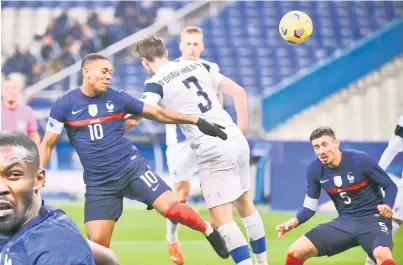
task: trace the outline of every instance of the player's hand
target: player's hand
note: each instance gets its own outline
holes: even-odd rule
[[[393,212],[391,208],[387,205],[385,204],[381,204],[383,205],[378,205],[377,208],[382,216],[386,217],[387,218],[391,218],[393,214]]]
[[[286,233],[290,231],[297,226],[299,222],[297,218],[295,217],[281,224],[276,226],[276,230],[278,231],[278,239],[282,239]]]
[[[202,132],[207,135],[215,137],[218,137],[224,140],[228,139],[227,138],[227,134],[223,131],[220,129],[224,129],[226,128],[222,126],[214,123],[211,123],[201,118],[199,118],[196,124],[201,132]]]

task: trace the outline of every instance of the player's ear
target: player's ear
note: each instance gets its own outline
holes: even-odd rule
[[[34,190],[36,194],[43,186],[44,186],[46,178],[46,174],[45,169],[41,169],[43,168],[39,169],[37,174],[36,177],[34,185]]]
[[[170,58],[168,56],[168,51],[167,49],[165,54],[166,58]]]
[[[335,139],[334,142],[337,148],[339,148],[340,144],[339,140]]]
[[[88,69],[84,67],[82,70],[82,75],[87,78],[89,78],[89,73]]]

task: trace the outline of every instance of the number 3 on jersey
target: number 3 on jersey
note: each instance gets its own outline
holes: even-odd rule
[[[197,78],[194,76],[192,76],[182,81],[185,86],[189,89],[191,89],[191,88],[190,84],[193,83],[197,89],[197,94],[199,97],[203,97],[207,102],[207,104],[205,105],[201,104],[203,103],[198,104],[198,106],[201,112],[204,113],[210,110],[212,106],[212,103],[207,93],[202,90],[202,88],[198,82]]]
[[[90,133],[90,139],[93,140],[98,140],[103,138],[104,136],[102,124],[90,124],[92,125],[88,125]]]

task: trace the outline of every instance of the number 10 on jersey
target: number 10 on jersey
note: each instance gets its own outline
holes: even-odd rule
[[[104,136],[102,124],[90,124],[92,125],[88,125],[90,133],[90,139],[93,140],[98,140],[103,138]]]

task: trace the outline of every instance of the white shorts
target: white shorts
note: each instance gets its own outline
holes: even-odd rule
[[[402,221],[403,221],[403,179],[402,177],[397,185],[398,189],[398,192],[396,197],[395,204],[393,210],[394,212],[393,217]]]
[[[199,144],[196,148],[197,157],[198,157],[199,172],[202,191],[208,209],[221,205],[233,202],[237,199],[244,193],[249,190],[251,186],[250,167],[250,151],[248,143],[245,137],[241,132],[238,136],[231,137],[224,141],[218,138],[213,138],[207,142]]]
[[[188,180],[194,176],[198,176],[197,157],[195,151],[190,146],[187,141],[173,144],[169,144],[166,151],[167,161],[169,172],[173,179],[173,183],[178,183],[185,180]]]

